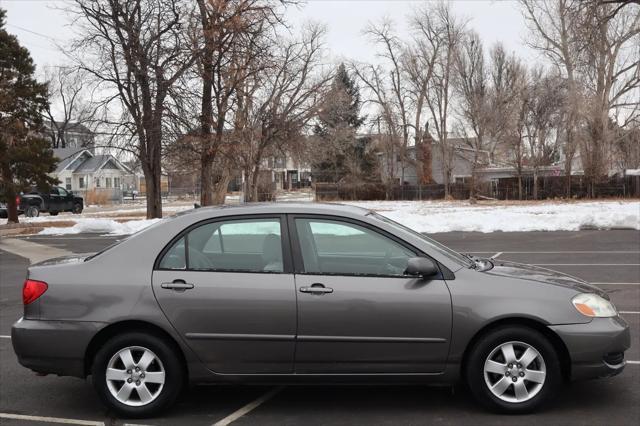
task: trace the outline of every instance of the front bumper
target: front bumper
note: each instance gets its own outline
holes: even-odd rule
[[[39,373],[56,374],[64,376],[85,377],[84,361],[86,350],[92,338],[104,324],[93,322],[31,320],[22,318],[13,325],[11,333],[13,348],[21,365]]]
[[[610,318],[594,318],[590,323],[580,324],[554,325],[549,327],[561,338],[568,350],[571,362],[571,380],[579,380],[614,376],[622,372],[626,364],[624,360],[624,353],[630,346],[630,332],[627,323],[618,316]]]

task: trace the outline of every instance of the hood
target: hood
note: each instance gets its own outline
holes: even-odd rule
[[[608,300],[608,295],[602,290],[592,285],[585,281],[567,274],[544,268],[530,265],[496,259],[490,259],[494,263],[494,267],[482,273],[538,282],[570,288],[580,292],[595,293]]]

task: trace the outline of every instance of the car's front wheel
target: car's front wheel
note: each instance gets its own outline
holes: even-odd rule
[[[105,404],[119,414],[126,417],[146,417],[154,415],[171,405],[179,395],[184,383],[184,375],[182,366],[176,350],[162,338],[142,332],[132,332],[116,336],[103,345],[95,356],[92,369],[94,387]]]
[[[480,338],[471,350],[465,370],[468,385],[475,398],[492,410],[509,413],[523,413],[535,410],[555,393],[562,383],[561,367],[557,354],[553,346],[546,337],[536,330],[521,326],[508,326],[495,329]]]
[[[75,203],[72,212],[75,214],[81,214],[83,210],[83,206],[79,203]]]

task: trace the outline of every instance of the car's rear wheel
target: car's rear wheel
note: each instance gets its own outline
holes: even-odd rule
[[[30,217],[38,217],[40,212],[40,210],[38,206],[29,206],[25,212],[25,216]]]
[[[175,349],[162,338],[142,332],[132,332],[116,336],[103,345],[95,356],[92,369],[94,387],[105,404],[119,414],[128,417],[147,417],[153,415],[170,406],[178,396],[183,386],[184,380],[183,368]]]
[[[493,330],[481,337],[471,350],[465,369],[467,383],[475,398],[492,410],[509,413],[525,413],[536,409],[555,393],[562,383],[561,369],[558,356],[553,346],[543,334],[531,328],[520,326],[507,326]]]

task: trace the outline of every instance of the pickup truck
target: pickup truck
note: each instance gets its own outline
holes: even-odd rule
[[[60,212],[71,212],[78,214],[82,212],[84,206],[82,197],[75,196],[73,193],[61,187],[52,187],[48,193],[37,190],[18,196],[18,214],[24,214],[28,217],[37,217],[42,212],[47,212],[54,217]],[[0,203],[0,218],[6,218],[8,215],[6,205]]]

